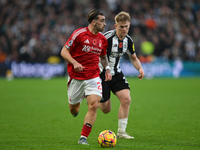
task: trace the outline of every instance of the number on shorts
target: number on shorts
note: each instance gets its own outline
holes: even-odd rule
[[[98,88],[98,90],[102,90],[102,87],[100,82],[97,82]]]

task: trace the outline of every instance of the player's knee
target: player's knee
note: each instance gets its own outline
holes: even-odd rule
[[[73,115],[74,114],[78,114],[76,113],[80,112],[75,109],[70,109],[71,114]]]
[[[75,117],[78,116],[79,112],[79,111],[77,113],[71,114]]]
[[[77,108],[70,108],[70,112],[74,117],[78,115],[79,111],[79,109]]]
[[[121,102],[123,104],[121,105],[129,106],[131,102],[131,98],[129,97],[124,98]]]
[[[89,105],[89,109],[95,111],[97,110],[99,105],[98,101],[94,102]]]
[[[112,110],[109,108],[103,108],[102,111],[103,113],[107,114]]]
[[[72,115],[75,117],[78,115],[80,106],[80,103],[73,105],[69,104],[69,109]]]
[[[111,105],[109,105],[105,103],[100,103],[99,106],[100,109],[103,113],[108,114],[111,110]]]

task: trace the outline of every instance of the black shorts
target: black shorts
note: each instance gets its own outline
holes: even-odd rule
[[[125,77],[123,73],[121,72],[122,73],[118,73],[112,76],[112,80],[110,81],[105,81],[105,71],[103,71],[100,75],[100,76],[102,80],[102,87],[103,95],[102,93],[103,99],[101,101],[102,103],[108,101],[110,98],[110,93],[111,95],[110,91],[111,91],[115,94],[116,92],[124,89],[129,89],[130,91],[130,88],[128,82]]]

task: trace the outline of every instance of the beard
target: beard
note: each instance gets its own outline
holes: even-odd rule
[[[104,31],[104,27],[101,27],[96,24],[95,26],[95,30],[102,32]]]

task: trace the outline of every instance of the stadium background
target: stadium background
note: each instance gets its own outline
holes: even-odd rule
[[[167,0],[163,1],[145,0],[98,0],[45,0],[0,0],[0,77],[13,75],[16,77],[44,77],[48,78],[56,76],[64,76],[66,73],[66,66],[65,62],[60,56],[60,51],[68,38],[75,29],[80,27],[87,26],[87,22],[85,16],[92,8],[97,8],[104,12],[106,19],[106,27],[104,32],[114,28],[114,16],[119,12],[123,10],[129,12],[131,16],[131,26],[129,34],[134,40],[137,54],[143,65],[147,78],[158,77],[173,77],[188,76],[186,77],[200,76],[200,2],[197,0]],[[136,76],[137,72],[134,68],[130,69],[130,64],[126,55],[121,63],[122,69],[127,76]]]

